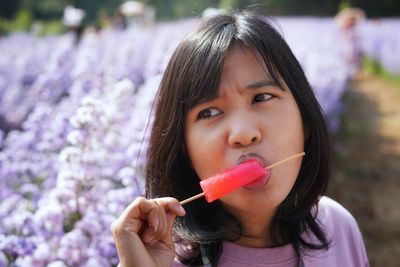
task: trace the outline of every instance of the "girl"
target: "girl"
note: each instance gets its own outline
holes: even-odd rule
[[[146,198],[140,197],[131,203],[111,227],[122,267],[139,266],[143,267],[188,266],[325,266],[368,266],[364,244],[356,222],[344,208],[329,198],[322,196],[326,189],[330,172],[331,147],[330,136],[320,108],[298,62],[283,39],[267,22],[254,12],[244,11],[230,15],[219,15],[206,19],[181,42],[171,59],[163,77],[156,100],[156,112],[151,136],[146,173]],[[270,174],[211,203],[198,199],[183,206],[178,202],[201,192],[199,181],[236,165],[245,160],[254,158],[266,166],[303,151],[307,152],[304,158],[291,161],[273,168]]]

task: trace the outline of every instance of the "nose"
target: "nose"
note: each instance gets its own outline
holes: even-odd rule
[[[246,147],[260,142],[262,138],[262,134],[260,129],[256,123],[250,118],[248,119],[242,118],[236,120],[231,124],[228,138],[228,142],[230,146],[237,147]]]

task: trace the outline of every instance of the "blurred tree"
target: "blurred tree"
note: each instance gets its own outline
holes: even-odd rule
[[[348,0],[342,0],[339,5],[338,10],[339,11],[344,10],[342,9],[350,8],[351,6],[351,2]]]
[[[265,10],[272,15],[301,15],[334,16],[338,11],[340,6],[349,5],[359,7],[365,10],[368,16],[376,17],[379,16],[400,16],[400,1],[396,0],[327,0],[323,1],[317,0],[304,0],[300,1],[294,0],[138,0],[156,8],[156,17],[163,19],[173,19],[185,16],[199,16],[205,8],[209,7],[232,8],[242,8],[248,6],[258,6]],[[127,0],[0,0],[0,17],[3,21],[6,20],[14,19],[18,11],[22,9],[29,10],[35,20],[48,20],[61,19],[64,7],[69,4],[82,9],[86,12],[85,23],[92,23],[99,20],[99,14],[110,16],[114,16],[120,4]]]
[[[293,0],[263,0],[259,1],[249,0],[220,0],[219,2],[221,8],[242,8],[248,6],[252,6],[259,7],[267,11],[268,14],[277,15],[317,15],[323,16],[332,15],[336,13],[338,4],[339,4],[340,0],[328,0],[324,1],[308,0],[297,1]]]
[[[248,0],[220,0],[219,3],[219,7],[222,8],[228,9],[231,8],[242,8],[252,6],[259,6],[263,7],[267,6],[265,4],[266,1]]]
[[[16,31],[24,31],[29,30],[30,27],[33,21],[33,17],[30,11],[26,9],[22,9],[17,12],[17,13],[14,21],[12,26],[15,32]]]
[[[109,16],[114,16],[120,5],[124,2],[126,1],[122,0],[69,0],[70,4],[71,4],[77,8],[83,9],[85,11],[86,15],[84,21],[85,24],[87,24],[95,21],[99,19],[100,14],[106,15]]]
[[[219,1],[219,7],[222,8],[226,9],[227,8],[237,8],[241,5],[243,1],[237,0],[223,0]]]
[[[180,17],[197,16],[201,15],[202,11],[208,7],[218,7],[220,0],[204,0],[200,1],[198,0],[194,1],[182,0],[150,0],[146,1],[141,1],[152,6],[156,7],[157,17],[164,19]]]
[[[61,18],[63,15],[63,11],[65,6],[69,4],[71,2],[68,0],[38,0],[34,1],[30,0],[33,2],[36,2],[36,12],[38,16],[39,17],[43,19],[50,19]]]
[[[377,1],[367,0],[352,0],[351,3],[354,6],[362,8],[366,13],[368,16],[373,17],[391,16],[395,16],[399,17],[400,15],[400,1],[396,0],[383,0]]]
[[[0,1],[0,17],[6,18],[7,19],[11,19],[17,11],[19,8],[19,1],[7,0],[4,0]]]

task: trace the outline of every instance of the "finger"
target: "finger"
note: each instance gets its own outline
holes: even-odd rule
[[[160,208],[160,212],[158,214],[159,226],[156,230],[155,228],[155,237],[156,239],[160,239],[167,234],[168,228],[167,222],[166,215],[167,212],[165,208]]]
[[[170,197],[166,197],[162,198],[154,199],[159,205],[165,207],[165,209],[169,211],[177,216],[184,216],[186,213],[183,207],[177,199]]]
[[[155,236],[155,231],[153,227],[147,227],[143,232],[143,234],[141,236],[142,241],[145,243],[149,243],[153,241],[156,237]]]
[[[171,198],[160,198],[151,200],[155,205],[151,209],[148,215],[148,222],[151,227],[144,229],[143,233],[141,237],[144,243],[149,243],[155,239],[159,240],[165,243],[171,243],[171,237],[173,222],[176,215],[182,216],[185,215],[185,212],[178,200]]]
[[[165,197],[166,198],[163,198],[155,199],[159,206],[164,207],[165,207],[165,211],[161,213],[159,219],[161,223],[162,220],[162,225],[155,234],[157,237],[157,239],[164,239],[165,242],[171,239],[172,237],[172,231],[173,223],[175,219],[176,216],[183,216],[186,214],[185,211],[180,203],[177,199]]]
[[[154,202],[143,197],[138,197],[131,203],[128,206],[123,212],[120,217],[122,221],[123,220],[130,219],[143,220],[143,218],[147,218],[148,213],[150,212],[152,208],[154,208],[155,203]]]
[[[154,241],[154,240],[158,240],[163,243],[170,247],[173,247],[172,236],[172,229],[174,221],[176,217],[176,215],[170,212],[165,212],[165,214],[164,218],[160,218],[160,222],[162,221],[159,226],[156,232],[153,227],[150,227],[146,228],[143,234],[142,238],[143,242],[148,244]]]
[[[142,197],[139,197],[133,201],[122,213],[118,219],[113,223],[112,228],[113,234],[118,235],[123,235],[130,232],[140,235],[144,228],[148,226],[148,218],[149,213],[156,204]],[[156,219],[151,219],[152,224],[157,224]]]
[[[141,237],[144,242],[148,243],[154,239],[159,239],[161,235],[165,234],[166,228],[167,230],[166,223],[166,212],[164,207],[159,206],[157,202],[154,200],[152,200],[155,204],[148,214],[148,224],[146,228],[145,228]]]
[[[143,212],[147,213],[151,208],[153,204],[150,201],[143,197],[137,197],[136,199],[127,206],[120,216],[120,220],[125,220],[129,218],[138,219],[140,219],[141,212]]]
[[[157,239],[166,244],[169,246],[173,247],[172,236],[172,229],[176,216],[183,216],[185,215],[185,211],[179,201],[173,198],[162,198],[164,199],[159,199],[155,200],[160,204],[158,205],[166,205],[166,212],[162,214],[163,227],[164,228],[159,230],[161,231]]]
[[[171,212],[167,210],[169,206],[169,200],[159,199],[154,199],[155,207],[150,211],[149,216],[149,229],[146,229],[142,236],[144,241],[148,243],[155,239],[159,240],[165,238],[165,236],[169,236],[169,232],[172,230],[172,226],[168,222],[167,218],[167,214],[170,214]],[[152,219],[158,223],[152,223]]]
[[[163,222],[159,219],[161,219],[160,217],[163,212],[165,212],[164,207],[159,206],[157,202],[153,200],[150,201],[154,204],[151,208],[148,213],[147,220],[149,227],[153,228],[156,233],[157,230]]]
[[[175,215],[171,213],[167,213],[166,215],[167,223],[169,229],[172,229],[174,221],[175,221],[176,215]]]
[[[177,199],[169,197],[160,198],[149,200],[143,197],[138,197],[127,207],[121,215],[121,219],[128,218],[132,218],[139,219],[147,216],[142,216],[148,214],[151,210],[157,204],[161,206],[170,211],[178,216],[185,216],[185,211],[184,209]]]
[[[119,218],[120,224],[126,227],[129,225],[129,231],[134,231],[134,232],[143,236],[141,233],[144,233],[145,229],[150,225],[157,231],[160,226],[160,219],[165,220],[161,225],[167,225],[167,229],[168,228],[172,228],[165,223],[166,219],[162,219],[164,215],[159,214],[161,209],[167,210],[173,214],[179,216],[185,216],[185,211],[182,206],[177,199],[173,198],[161,198],[150,200],[143,197],[138,197],[126,208]],[[165,232],[165,229],[160,230]]]

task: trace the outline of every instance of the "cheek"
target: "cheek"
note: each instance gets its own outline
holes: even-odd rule
[[[289,149],[298,152],[302,152],[304,145],[304,129],[302,120],[300,112],[296,105],[294,103],[288,107],[285,113],[280,119],[280,137],[283,139],[282,142],[292,149]]]
[[[206,131],[203,129],[193,127],[185,132],[185,139],[187,150],[188,155],[191,162],[192,166],[200,178],[201,179],[205,179],[213,174],[220,164],[219,160],[223,157],[219,154],[221,150],[219,146],[221,145],[221,140],[211,131]]]
[[[304,123],[303,125],[302,119],[300,113],[298,113],[296,121],[296,125],[294,126],[296,129],[296,135],[295,139],[296,139],[298,143],[297,143],[299,151],[300,152],[302,152],[304,150],[305,136]]]
[[[293,117],[296,118],[292,120],[292,124],[288,127],[286,133],[281,137],[285,139],[283,142],[283,147],[281,147],[281,156],[282,158],[290,156],[304,151],[304,136],[303,125],[299,114]],[[277,188],[281,187],[281,192],[284,198],[288,194],[295,182],[297,178],[298,174],[300,170],[302,160],[297,160],[291,161],[276,167],[273,171],[276,175],[280,184]]]

